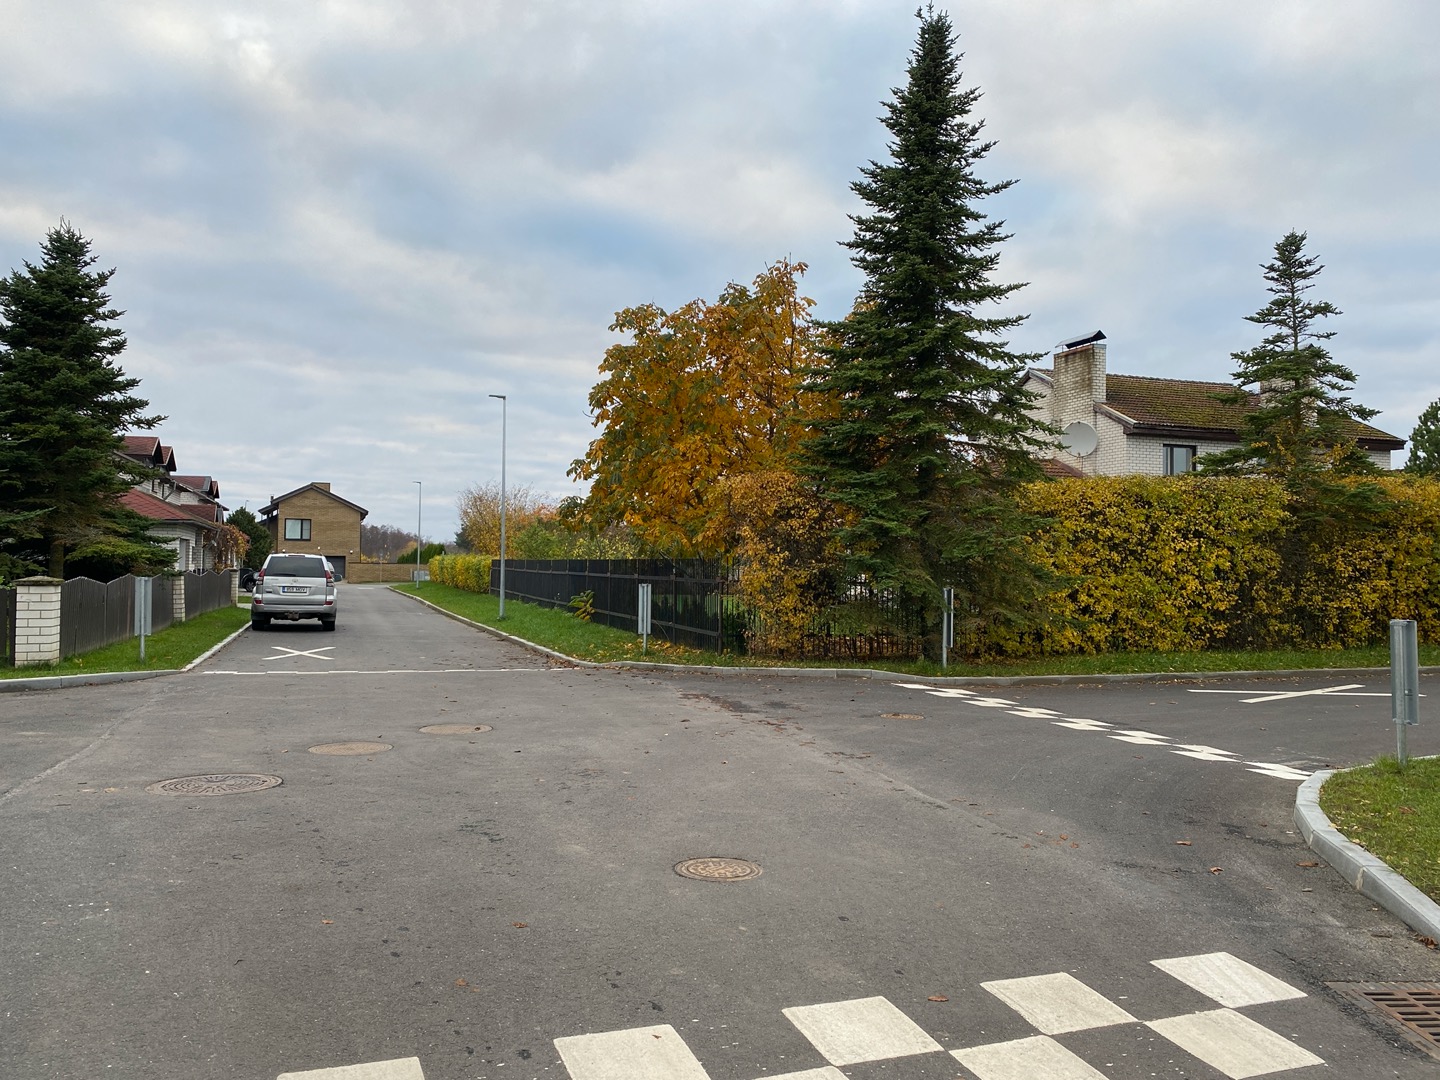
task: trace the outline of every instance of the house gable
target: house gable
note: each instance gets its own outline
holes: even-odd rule
[[[275,551],[322,555],[330,559],[342,573],[348,559],[359,555],[361,522],[369,514],[366,509],[333,493],[328,483],[314,482],[277,497],[261,508],[262,522],[270,533]],[[287,522],[293,523],[287,536]]]

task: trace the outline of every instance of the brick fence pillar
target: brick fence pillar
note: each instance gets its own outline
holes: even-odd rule
[[[173,578],[172,597],[172,623],[183,623],[186,619],[186,573],[180,573]]]
[[[239,605],[240,590],[239,583],[240,570],[237,568],[233,568],[228,571],[229,576],[230,598],[232,606]]]
[[[16,596],[16,618],[14,652],[15,666],[56,663],[60,657],[61,580],[41,576],[22,579],[15,582]]]

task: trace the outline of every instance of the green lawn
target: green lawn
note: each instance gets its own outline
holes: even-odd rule
[[[641,656],[639,637],[631,632],[579,621],[567,610],[548,609],[507,599],[505,623],[498,622],[498,598],[430,582],[417,585],[396,585],[391,587],[421,597],[446,610],[579,659],[601,662],[646,659],[672,663],[733,666],[869,667],[914,675],[991,676],[1120,674],[1125,673],[1259,671],[1322,668],[1389,667],[1388,646],[1382,645],[1361,649],[1336,650],[1212,651],[1178,653],[1129,653],[1094,656],[1063,656],[975,665],[957,662],[942,670],[938,663],[890,661],[784,661],[733,654],[718,654],[668,644],[651,638],[648,655]],[[1440,664],[1440,646],[1421,646],[1421,663]]]
[[[181,668],[246,624],[249,618],[248,608],[227,606],[170,627],[146,637],[146,659],[142,662],[139,658],[139,640],[132,639],[63,660],[53,665],[0,668],[0,678],[6,679],[111,672],[172,669]]]
[[[1325,783],[1320,794],[1320,806],[1340,832],[1381,859],[1433,899],[1440,901],[1440,758],[1411,759],[1402,770],[1395,758],[1382,758],[1373,765],[1339,772]]]

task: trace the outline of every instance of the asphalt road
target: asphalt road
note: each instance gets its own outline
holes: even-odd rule
[[[244,635],[195,672],[163,680],[0,697],[0,1077],[258,1078],[384,1061],[333,1080],[584,1080],[744,1080],[793,1074],[804,1080],[1221,1077],[1434,1077],[1437,1063],[1328,984],[1440,981],[1440,957],[1312,858],[1290,821],[1298,778],[1323,765],[1361,762],[1393,748],[1385,683],[1355,679],[1000,689],[959,694],[877,681],[662,675],[566,668],[437,615],[383,589],[345,585],[335,634],[308,622]],[[280,786],[225,797],[146,792],[167,778],[220,773],[278,775]],[[754,880],[709,883],[676,875],[678,861],[705,856],[743,857],[764,869]],[[1427,701],[1411,751],[1440,753]],[[337,742],[358,753],[312,753]]]

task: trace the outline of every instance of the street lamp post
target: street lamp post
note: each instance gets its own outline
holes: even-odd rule
[[[499,609],[498,619],[505,618],[505,575],[506,553],[506,422],[508,405],[506,394],[489,394],[490,397],[502,400],[502,439],[500,521],[500,536]]]
[[[423,483],[417,480],[413,482],[417,484],[417,542],[414,577],[414,583],[418,586],[420,579],[419,575],[421,551],[423,544],[421,527],[423,499]]]

